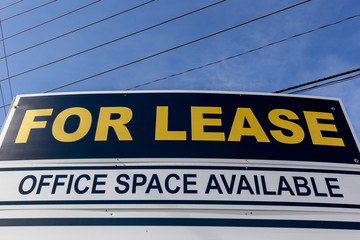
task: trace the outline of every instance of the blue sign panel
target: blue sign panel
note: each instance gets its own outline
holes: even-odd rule
[[[359,148],[339,99],[328,99],[269,94],[254,94],[211,92],[101,92],[97,93],[85,93],[30,95],[18,96],[15,100],[1,136],[0,160],[53,159],[130,158],[212,158],[277,160],[342,163],[355,164],[360,157]]]

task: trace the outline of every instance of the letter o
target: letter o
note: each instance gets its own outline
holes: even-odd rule
[[[88,132],[91,126],[92,118],[91,114],[87,109],[78,107],[74,107],[72,108],[68,108],[63,111],[55,118],[52,129],[52,132],[55,139],[62,142],[72,142],[77,141],[84,137]],[[75,115],[79,117],[80,119],[79,125],[77,129],[77,130],[72,133],[67,133],[64,128],[66,120],[71,116],[72,116]]]
[[[20,193],[20,194],[25,195],[30,194],[35,188],[37,181],[36,177],[33,175],[29,175],[25,177],[24,177],[21,181],[19,185],[19,189],[18,189]],[[24,190],[24,184],[27,179],[32,179],[32,183],[31,187],[27,190]]]

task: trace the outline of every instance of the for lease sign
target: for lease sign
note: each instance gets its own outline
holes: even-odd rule
[[[15,100],[1,136],[0,158],[4,160],[102,158],[213,158],[278,160],[328,162],[354,164],[360,157],[358,146],[339,99],[326,99],[288,96],[284,95],[202,92],[116,92],[114,93],[96,93],[40,95],[32,95],[18,96]]]
[[[15,99],[0,137],[0,183],[0,208],[54,208],[58,209],[79,208],[164,208],[168,209],[183,208],[229,209],[312,210],[356,211],[360,210],[358,160],[360,156],[357,141],[350,126],[340,100],[282,95],[213,92],[96,92],[92,93],[76,93],[29,95],[19,96]]]

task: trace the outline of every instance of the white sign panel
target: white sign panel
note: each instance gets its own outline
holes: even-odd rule
[[[160,207],[164,205],[173,205],[187,207],[199,207],[209,205],[213,207],[242,209],[246,208],[282,206],[286,208],[309,207],[323,208],[360,209],[360,200],[357,195],[360,184],[358,180],[360,172],[353,171],[262,167],[200,166],[167,166],[105,167],[89,166],[87,167],[47,167],[39,168],[3,169],[0,173],[0,181],[7,184],[0,184],[0,191],[8,193],[0,195],[0,203],[2,207],[16,206],[37,207],[41,206],[61,208],[73,205],[97,208],[101,205],[115,205],[119,208],[125,205]]]

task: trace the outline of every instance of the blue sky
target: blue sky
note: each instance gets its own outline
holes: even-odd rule
[[[360,67],[360,16],[342,23],[214,65],[138,88],[136,90],[212,90],[258,92],[271,92],[298,84],[354,69]],[[314,0],[297,7],[163,54],[62,89],[56,92],[123,90],[137,85],[191,69],[295,35],[360,13],[360,0]],[[292,0],[228,0],[196,13],[88,52],[19,76],[11,78],[12,95],[38,93],[105,71],[233,26],[300,2]],[[0,4],[0,14],[5,38],[85,5],[96,2],[90,6],[69,15],[5,40],[6,52],[10,54],[146,2],[139,0],[83,0],[79,1],[69,0],[24,0],[12,6],[4,8],[18,0],[2,0]],[[195,1],[191,0],[156,0],[143,6],[82,30],[42,45],[8,57],[9,72],[11,76],[90,48],[170,19],[216,2],[212,0]],[[342,98],[344,104],[357,135],[360,136],[360,78],[347,82],[302,93],[308,95]],[[8,80],[1,82],[5,104],[12,102]],[[5,61],[0,59],[0,79],[7,78]],[[9,18],[22,12],[49,2],[51,3],[33,11]],[[5,115],[3,110],[0,114],[0,123],[4,121]],[[0,55],[4,56],[2,42],[0,42]]]

